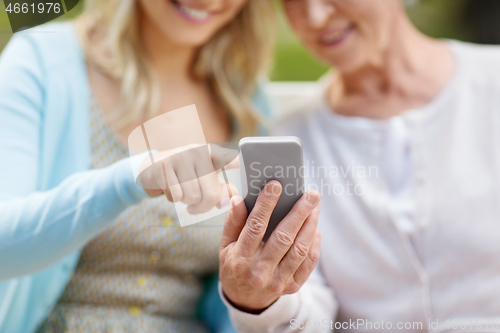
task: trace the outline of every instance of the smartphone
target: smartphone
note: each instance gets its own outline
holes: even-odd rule
[[[302,143],[299,138],[291,136],[284,137],[248,137],[244,138],[239,141],[239,153],[242,184],[242,194],[248,213],[250,213],[256,202],[258,196],[266,183],[272,180],[276,180],[280,182],[282,186],[282,192],[278,202],[272,214],[263,240],[266,241],[280,222],[288,213],[303,194],[304,192],[304,169]]]

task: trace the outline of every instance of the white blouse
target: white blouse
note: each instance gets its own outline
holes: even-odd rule
[[[500,49],[451,41],[450,46],[458,63],[453,77],[441,93],[425,107],[407,111],[386,121],[336,115],[325,102],[324,91],[281,125],[275,134],[299,136],[303,142],[308,187],[322,192],[322,208],[319,227],[322,233],[322,251],[318,267],[298,293],[282,297],[262,314],[254,315],[239,311],[227,303],[233,323],[239,332],[324,332],[333,329],[344,332],[486,332],[500,332]]]

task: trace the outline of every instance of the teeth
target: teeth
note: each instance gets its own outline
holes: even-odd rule
[[[185,13],[187,15],[193,18],[194,19],[201,20],[206,19],[209,15],[211,13],[204,11],[196,10],[185,6],[180,4],[178,4],[179,9]]]
[[[321,39],[326,43],[331,43],[340,40],[347,31],[347,29],[344,29],[339,31],[326,35]]]

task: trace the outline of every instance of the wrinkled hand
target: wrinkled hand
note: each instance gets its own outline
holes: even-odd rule
[[[229,203],[230,196],[238,193],[237,188],[231,184],[227,185],[218,175],[223,166],[225,170],[239,168],[239,161],[234,150],[224,148],[213,145],[191,145],[154,154],[153,158],[156,162],[152,164],[149,157],[144,160],[139,178],[142,186],[150,196],[158,196],[164,193],[170,202],[181,202],[188,205],[188,212],[195,214],[204,213],[215,207],[221,208],[224,203]]]
[[[319,259],[321,236],[317,227],[320,208],[320,194],[316,191],[308,191],[300,198],[289,213],[278,225],[266,243],[262,242],[270,217],[276,205],[282,190],[279,181],[270,181],[263,190],[249,216],[245,206],[240,196],[233,197],[231,201],[232,208],[227,214],[222,237],[219,256],[220,260],[220,279],[225,296],[236,307],[244,311],[252,313],[260,313],[275,302],[282,295],[296,293],[307,280]]]

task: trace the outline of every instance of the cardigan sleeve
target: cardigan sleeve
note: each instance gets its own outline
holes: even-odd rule
[[[14,36],[1,55],[0,62],[0,199],[13,196],[26,195],[36,190],[39,153],[38,145],[41,133],[42,109],[45,95],[44,86],[44,76],[35,47],[31,44],[29,39],[24,36]]]
[[[67,178],[59,185],[47,191],[37,191],[37,175],[40,151],[40,139],[43,129],[44,87],[46,74],[40,61],[36,45],[26,36],[21,34],[14,37],[2,54],[0,61],[0,280],[12,278],[37,272],[54,264],[81,247],[93,237],[106,228],[123,210],[147,197],[146,192],[135,183],[132,168],[145,158],[144,154],[120,161],[106,168],[75,173]]]

